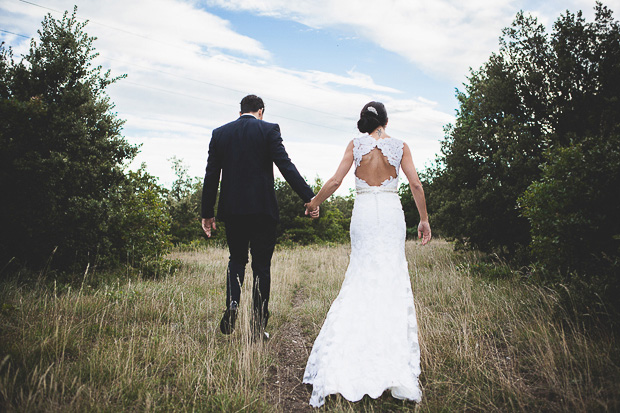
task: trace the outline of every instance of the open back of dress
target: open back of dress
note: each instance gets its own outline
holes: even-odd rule
[[[399,140],[392,138],[375,139],[368,135],[354,139],[354,153],[356,184],[357,188],[387,186],[391,184],[397,186],[400,167],[400,163],[402,156],[403,142]]]
[[[379,148],[376,147],[367,154],[363,156],[360,165],[355,169],[355,176],[364,181],[371,186],[381,186],[383,182],[392,180],[397,178],[398,175],[394,166],[390,164],[388,158],[383,154]]]

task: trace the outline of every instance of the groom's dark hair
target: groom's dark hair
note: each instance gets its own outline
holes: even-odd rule
[[[246,95],[240,103],[241,109],[241,113],[258,112],[259,108],[264,110],[264,105],[263,100],[259,97],[255,95]]]

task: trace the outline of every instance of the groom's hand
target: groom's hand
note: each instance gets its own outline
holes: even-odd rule
[[[211,236],[211,229],[216,230],[215,217],[211,217],[213,218],[203,218],[202,221],[202,227],[204,231],[208,238],[212,237]]]

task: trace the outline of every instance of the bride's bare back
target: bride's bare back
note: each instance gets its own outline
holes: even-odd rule
[[[395,167],[391,165],[387,157],[383,153],[379,147],[376,147],[363,156],[359,166],[355,169],[355,175],[371,186],[379,186],[390,178],[397,179],[397,172]]]

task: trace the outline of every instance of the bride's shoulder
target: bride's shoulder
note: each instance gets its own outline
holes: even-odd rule
[[[405,144],[403,140],[389,136],[389,137],[379,140],[379,144],[380,143],[384,145],[388,145],[395,148],[399,148],[402,149]]]
[[[355,151],[355,149],[359,147],[359,145],[360,144],[356,143],[356,139],[352,139],[347,145],[345,152],[349,153],[350,151],[351,153]]]
[[[362,146],[363,145],[367,145],[376,141],[369,135],[361,135],[352,139],[351,143],[356,147]]]
[[[400,139],[389,136],[391,137],[389,138],[393,143],[394,145],[398,145],[402,146],[404,143],[404,141]]]
[[[363,136],[357,136],[350,141],[347,147],[347,149],[359,149],[362,144],[363,138]]]

